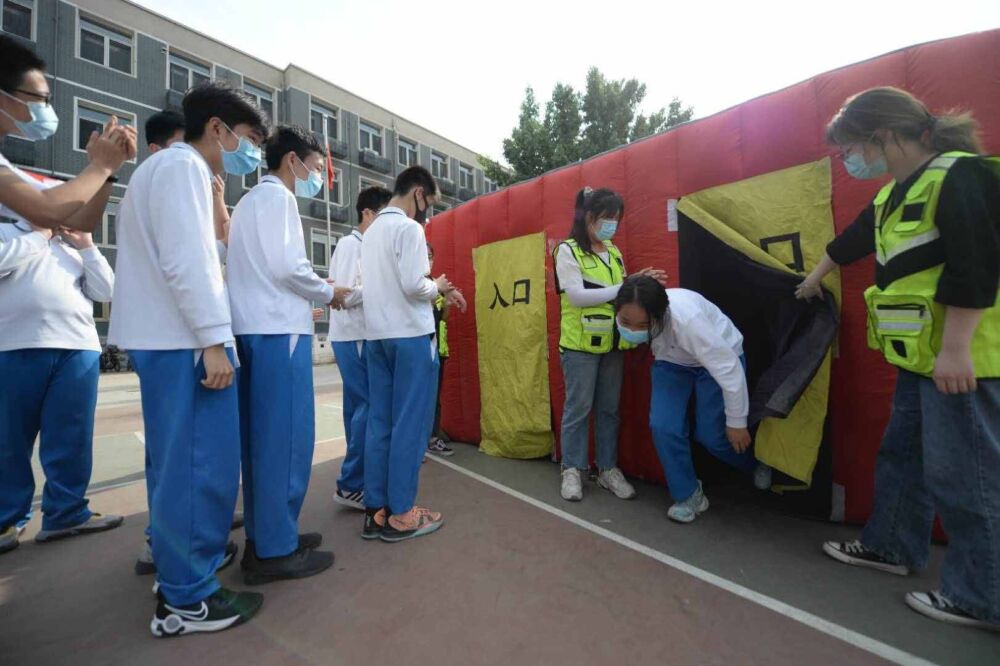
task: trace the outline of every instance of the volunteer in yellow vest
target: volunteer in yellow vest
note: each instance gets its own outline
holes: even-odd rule
[[[847,172],[858,178],[893,177],[851,227],[829,245],[826,256],[798,289],[800,298],[817,295],[821,278],[834,267],[876,253],[876,284],[864,293],[869,316],[869,343],[899,369],[891,419],[882,441],[876,471],[874,511],[858,541],[825,543],[824,552],[842,562],[903,575],[926,566],[934,515],[940,514],[949,542],[938,591],[909,593],[905,599],[911,608],[936,620],[967,626],[1000,628],[1000,307],[997,302],[1000,273],[1000,161],[982,156],[973,118],[968,114],[934,116],[911,94],[892,88],[875,88],[851,98],[827,127],[827,141],[840,147]]]
[[[613,302],[626,275],[622,252],[611,242],[624,213],[624,203],[621,197],[610,189],[592,190],[586,187],[576,196],[575,215],[569,239],[558,245],[554,253],[557,292],[561,301],[560,353],[565,385],[565,400],[561,428],[562,469],[561,494],[566,501],[582,500],[582,474],[588,471],[589,415],[596,408],[596,461],[599,469],[598,484],[623,499],[635,497],[635,490],[617,467],[617,451],[619,427],[619,403],[623,372],[623,357],[619,335],[614,324]],[[663,272],[645,268],[644,273],[663,280]]]
[[[428,445],[428,452],[447,457],[451,456],[455,453],[448,443],[448,439],[440,424],[441,410],[441,393],[444,375],[444,367],[450,353],[448,344],[447,329],[447,322],[450,315],[450,304],[443,296],[439,296],[433,303],[435,326],[435,335],[439,357],[439,369],[433,425]],[[429,242],[427,246],[429,263],[432,271],[434,263],[434,250]]]

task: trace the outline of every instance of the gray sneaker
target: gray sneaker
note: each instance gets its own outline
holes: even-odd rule
[[[582,489],[582,483],[580,470],[573,468],[562,469],[561,478],[561,489],[560,494],[563,499],[569,501],[581,501],[583,496]]]
[[[634,487],[628,482],[619,468],[616,467],[608,470],[602,470],[599,474],[597,482],[600,487],[609,490],[617,497],[625,500],[634,498],[636,494]]]
[[[85,534],[107,531],[119,527],[123,522],[123,517],[114,515],[104,515],[94,512],[87,521],[73,527],[55,530],[42,530],[35,537],[36,543],[44,543]]]
[[[11,526],[0,533],[0,554],[6,553],[15,549],[19,546],[19,539],[18,539],[20,532],[16,526]]]
[[[754,481],[754,485],[758,490],[765,491],[770,490],[772,483],[772,468],[766,464],[758,462],[753,475]]]
[[[668,512],[668,517],[673,521],[686,524],[693,522],[698,515],[708,510],[709,506],[709,502],[703,492],[702,484],[699,480],[697,488],[691,496],[682,502],[678,502],[671,506]]]

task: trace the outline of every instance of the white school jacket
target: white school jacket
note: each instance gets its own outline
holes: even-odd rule
[[[312,302],[329,303],[333,297],[333,287],[314,272],[306,254],[301,221],[295,196],[277,177],[268,175],[242,198],[232,213],[227,260],[227,280],[235,335],[264,334],[290,334],[309,335],[313,333]]]
[[[135,170],[119,208],[117,272],[108,342],[127,350],[150,350],[201,349],[233,341],[231,318],[214,231],[211,182],[212,174],[203,157],[190,145],[180,142],[151,156]]]
[[[330,274],[336,285],[352,288],[352,293],[346,298],[343,310],[331,310],[329,340],[337,342],[353,342],[365,339],[366,331],[363,298],[363,288],[361,276],[361,250],[364,236],[356,228],[351,234],[340,239],[337,244],[331,260]]]

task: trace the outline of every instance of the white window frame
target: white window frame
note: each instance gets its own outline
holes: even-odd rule
[[[380,156],[384,156],[385,146],[385,128],[375,123],[359,117],[358,130],[358,144],[361,150],[366,150],[374,153]],[[371,134],[371,132],[363,132],[362,127],[367,125],[369,129],[378,129],[380,138],[381,149],[377,151],[365,145],[362,138],[366,133]]]
[[[214,64],[202,60],[196,57],[190,56],[183,52],[179,52],[169,47],[166,62],[166,89],[171,91],[171,65],[176,64],[188,68],[188,85],[186,90],[182,91],[174,91],[184,95],[193,85],[192,78],[192,72],[197,71],[207,76],[209,81],[214,80]],[[173,59],[181,61],[174,64]]]
[[[459,165],[459,187],[469,189],[475,191],[475,170],[467,165],[460,162]],[[463,178],[471,181],[470,185],[463,185]]]
[[[309,128],[312,132],[312,112],[317,112],[324,116],[324,127],[328,129],[329,123],[328,119],[332,118],[335,122],[337,133],[335,137],[326,136],[329,140],[340,141],[342,135],[341,112],[340,108],[335,106],[323,103],[312,98],[310,98],[310,107]]]
[[[2,13],[3,5],[9,2],[20,6],[29,9],[31,14],[30,25],[30,36],[27,38],[34,43],[37,38],[37,4],[36,0],[0,0],[0,23],[2,23]],[[21,37],[20,35],[4,30],[0,26],[0,32],[17,37]]]
[[[74,95],[73,102],[73,151],[86,154],[84,149],[79,149],[79,133],[80,109],[82,104],[87,110],[108,115],[114,115],[121,119],[125,118],[129,119],[132,126],[137,128],[137,117],[135,113],[129,112],[83,98]],[[133,158],[127,163],[136,164],[137,158]]]
[[[405,168],[412,166],[419,165],[419,152],[420,144],[403,137],[398,137],[397,144],[397,153],[396,158],[399,165]],[[402,143],[412,147],[412,152],[414,160],[411,164],[407,164],[399,160],[400,148],[403,147]]]
[[[109,321],[110,313],[110,303],[104,302],[93,301],[93,307],[99,307],[101,314],[98,316],[94,316],[94,323],[105,323]]]
[[[434,177],[443,179],[450,180],[450,157],[445,154],[435,150],[431,150],[431,172]],[[434,173],[435,162],[435,158],[438,158],[444,165],[444,175]]]
[[[310,244],[309,248],[310,260],[314,268],[329,270],[330,263],[330,259],[332,255],[332,247],[331,243],[332,235],[327,236],[326,231],[310,227]],[[313,244],[318,242],[324,243],[326,254],[326,264],[317,264],[315,261]],[[317,235],[320,238],[317,240]]]
[[[77,19],[75,36],[76,44],[75,54],[77,59],[96,65],[117,73],[136,78],[136,62],[137,54],[135,32],[113,23],[90,15],[83,15],[78,9],[76,15]],[[99,63],[82,57],[81,53],[82,43],[82,33],[85,22],[87,31],[101,34],[104,38],[104,63]],[[130,70],[125,72],[110,66],[110,43],[112,39],[120,43],[128,35],[128,43],[130,50]]]
[[[265,86],[257,84],[244,78],[243,85],[243,90],[257,101],[259,107],[262,99],[265,99],[271,102],[272,112],[269,119],[273,123],[277,121],[276,115],[277,105],[276,106],[277,94],[277,90],[268,88]]]
[[[264,175],[264,171],[263,162],[255,171],[257,175],[257,183],[259,184]],[[247,186],[247,178],[250,173],[241,177],[242,189],[245,190],[250,190],[254,186]]]
[[[116,229],[117,227],[117,221],[120,210],[120,199],[110,199],[106,205],[100,221],[98,224],[101,230],[101,236],[100,241],[95,241],[96,247],[109,248],[116,248],[117,244],[111,244],[108,239],[108,232],[109,228],[108,219],[108,214],[114,214],[116,218]]]
[[[369,187],[375,186],[386,187],[385,183],[380,181],[371,179],[366,177],[362,175],[363,176],[359,176],[359,193],[363,190]]]
[[[489,178],[484,176],[484,193],[490,193],[498,191],[499,188],[497,183]]]

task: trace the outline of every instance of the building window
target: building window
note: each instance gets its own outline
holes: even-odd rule
[[[360,123],[360,148],[363,150],[368,150],[382,156],[382,128],[363,120]]]
[[[333,186],[330,192],[330,203],[337,205],[341,205],[342,199],[342,174],[340,169],[334,168],[333,172],[334,176]],[[323,181],[323,185],[313,198],[319,201],[326,201],[327,173],[325,167],[322,173]]]
[[[405,139],[400,138],[398,142],[398,160],[400,165],[404,167],[410,167],[418,164],[418,150],[416,144]]]
[[[134,126],[136,121],[135,114],[124,112],[81,100],[76,100],[76,130],[77,134],[75,144],[76,150],[85,151],[91,133],[95,131],[102,132],[105,124],[110,121],[112,115],[117,117],[119,124]]]
[[[385,185],[379,182],[366,179],[362,177],[360,180],[360,187],[359,192],[372,187],[385,187]]]
[[[34,7],[34,0],[0,0],[2,4],[2,30],[7,33],[31,40],[33,32],[32,28]]]
[[[175,54],[171,53],[169,57],[169,89],[185,94],[190,88],[210,80],[211,76],[209,67]]]
[[[96,322],[106,322],[108,319],[108,303],[93,301],[93,317]]]
[[[243,176],[243,189],[250,189],[255,186],[260,182],[262,168],[258,166],[254,171],[247,175]]]
[[[325,134],[328,139],[332,141],[339,139],[339,128],[337,111],[314,103],[311,105],[310,120],[310,128],[313,132],[322,136]]]
[[[325,269],[328,265],[331,254],[330,240],[325,232],[315,229],[311,229],[311,237],[312,263],[314,267]]]
[[[93,241],[97,246],[111,247],[115,247],[117,242],[116,237],[116,223],[119,203],[110,201],[107,205],[101,222],[97,224],[92,234]]]
[[[459,187],[475,190],[475,181],[474,172],[472,168],[464,164],[459,164]]]
[[[132,75],[133,38],[132,34],[116,28],[112,28],[82,17],[79,20],[79,57],[115,70]]]
[[[254,98],[260,108],[266,112],[270,120],[275,121],[274,112],[273,93],[263,88],[247,82],[244,82],[244,91],[249,95]]]
[[[432,175],[436,178],[445,179],[449,179],[449,172],[448,157],[436,152],[431,152],[431,169]]]
[[[489,178],[484,178],[484,192],[486,193],[497,192],[498,188],[497,184]]]

